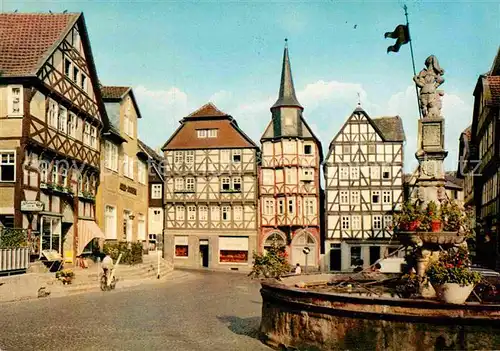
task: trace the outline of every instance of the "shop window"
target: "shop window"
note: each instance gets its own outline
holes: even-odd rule
[[[350,259],[351,257],[350,264],[352,266],[356,266],[361,265],[361,246],[351,246],[350,251]]]
[[[248,263],[248,237],[219,237],[219,259],[221,263]]]
[[[188,257],[189,253],[188,237],[186,236],[175,236],[174,241],[175,239],[175,257],[179,257],[182,258]]]

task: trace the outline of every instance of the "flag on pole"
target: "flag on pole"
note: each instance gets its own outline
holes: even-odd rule
[[[386,32],[384,36],[386,38],[390,38],[397,39],[395,44],[387,48],[387,53],[391,52],[398,52],[401,46],[402,45],[407,44],[410,40],[408,25],[398,25],[393,32]]]

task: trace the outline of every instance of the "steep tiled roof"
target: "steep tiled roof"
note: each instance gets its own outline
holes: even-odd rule
[[[500,76],[487,76],[487,83],[490,89],[491,97],[491,104],[498,106],[500,105]]]
[[[229,148],[257,148],[256,144],[238,127],[236,121],[230,116],[217,109],[212,103],[208,103],[183,119],[180,126],[162,148],[163,150],[182,149],[206,149]],[[218,129],[217,137],[213,138],[197,138],[197,129]]]
[[[394,117],[384,117],[372,118],[372,120],[378,128],[383,135],[386,141],[391,141],[398,142],[405,141],[405,135],[402,120],[398,115]]]
[[[138,140],[139,147],[143,149],[148,155],[157,161],[160,161],[164,158],[143,142],[144,141]]]
[[[209,102],[187,116],[188,118],[191,117],[221,117],[228,116],[228,115],[217,108],[213,103]]]
[[[121,99],[130,89],[130,87],[118,86],[105,86],[101,88],[102,96],[105,99]]]
[[[0,71],[2,76],[7,77],[15,77],[32,76],[36,74],[41,65],[52,51],[78,19],[80,14],[71,13],[65,14],[49,14],[31,13],[27,14],[19,13],[2,13],[0,16]]]

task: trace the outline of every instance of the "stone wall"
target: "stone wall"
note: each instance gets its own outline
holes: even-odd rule
[[[348,295],[315,292],[287,287],[283,284],[263,282],[261,291],[263,302],[260,332],[263,342],[274,347],[291,347],[310,350],[429,350],[437,349],[484,350],[500,349],[500,306],[472,304],[462,306],[442,304],[433,301],[387,298],[355,297]]]

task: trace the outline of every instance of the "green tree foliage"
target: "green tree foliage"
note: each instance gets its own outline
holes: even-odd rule
[[[135,264],[142,263],[143,259],[142,255],[143,249],[141,242],[131,243],[129,248],[129,243],[125,242],[120,242],[116,243],[105,243],[103,249],[104,253],[109,255],[115,263],[118,258],[121,252],[122,253],[122,257],[120,261],[121,264]]]
[[[266,253],[261,254],[254,251],[253,256],[254,258],[252,271],[250,272],[249,277],[256,278],[262,277],[267,278],[274,278],[278,279],[285,274],[291,272],[291,267],[287,260],[287,255],[285,246],[280,246],[278,243],[274,242],[270,248],[268,248]]]

